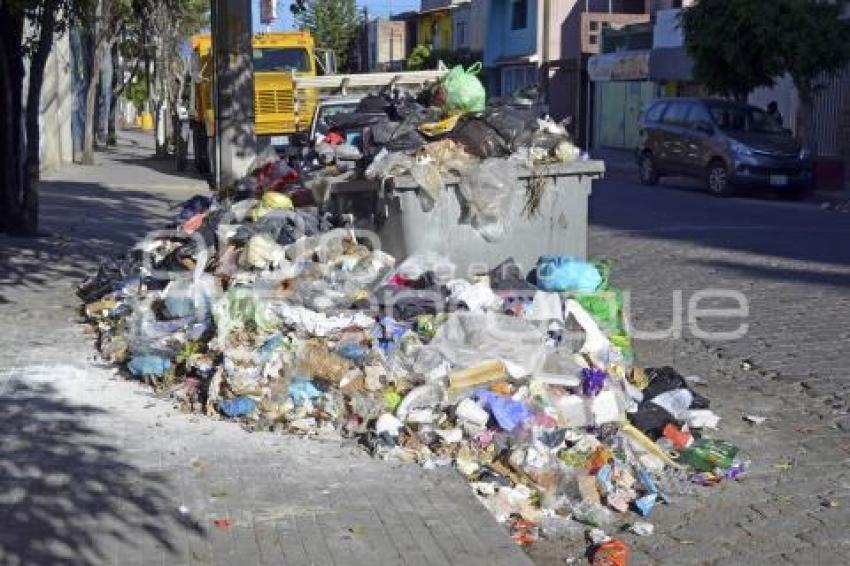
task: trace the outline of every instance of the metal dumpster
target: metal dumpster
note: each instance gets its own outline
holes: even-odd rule
[[[469,277],[489,271],[510,256],[525,272],[534,267],[539,256],[549,254],[566,255],[584,259],[587,254],[587,212],[592,180],[600,178],[605,172],[604,161],[580,161],[575,163],[550,165],[543,172],[519,171],[515,187],[515,194],[506,221],[506,234],[497,242],[487,242],[471,225],[459,223],[463,213],[457,179],[443,178],[448,190],[442,193],[432,210],[425,212],[416,193],[418,187],[410,176],[394,178],[388,198],[386,219],[376,229],[383,250],[401,259],[416,253],[434,252],[447,256],[457,267],[456,276]],[[547,178],[537,215],[532,216],[523,212],[529,180],[534,176]]]

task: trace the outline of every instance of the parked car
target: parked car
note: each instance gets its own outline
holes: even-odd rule
[[[309,148],[316,144],[319,138],[327,134],[329,130],[328,119],[337,114],[354,112],[363,96],[353,96],[333,95],[319,100],[315,107],[311,121],[311,125],[309,129],[293,136],[284,153],[293,157],[299,156]],[[352,135],[347,141],[352,142],[356,141]]]
[[[737,186],[770,187],[791,196],[798,196],[812,184],[812,164],[810,152],[806,150],[772,117],[757,107],[725,100],[682,98],[658,100],[651,104],[641,118],[639,143],[637,151],[641,183],[654,186],[662,176],[686,176],[704,179],[707,188],[712,194],[724,196],[733,194]]]
[[[315,143],[319,135],[326,135],[330,129],[327,120],[334,115],[346,113],[354,112],[357,108],[362,96],[334,96],[320,101],[315,110],[309,136],[310,143]]]

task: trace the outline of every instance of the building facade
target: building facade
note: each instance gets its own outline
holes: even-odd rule
[[[392,21],[377,19],[367,23],[367,43],[368,47],[367,70],[371,72],[395,70],[401,70],[408,53],[406,37],[407,27],[405,21]]]
[[[459,4],[465,3],[458,0],[422,0],[418,21],[417,34],[418,44],[429,46],[433,50],[453,50],[453,28],[454,24],[452,12]]]
[[[488,70],[490,91],[495,94],[508,94],[530,84],[542,84],[547,92],[552,116],[557,119],[569,119],[572,136],[583,145],[587,145],[593,113],[593,96],[587,74],[587,62],[589,57],[599,52],[600,33],[604,25],[625,25],[631,23],[648,21],[649,0],[489,0],[487,17],[488,27],[484,61]]]

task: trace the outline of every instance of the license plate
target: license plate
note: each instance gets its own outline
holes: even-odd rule
[[[771,186],[786,186],[788,183],[788,175],[770,175],[769,182]]]
[[[276,147],[281,146],[285,146],[289,145],[289,136],[271,136],[271,145]]]

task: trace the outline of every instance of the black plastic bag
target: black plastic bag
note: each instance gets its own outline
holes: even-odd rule
[[[327,122],[330,128],[346,131],[365,127],[383,121],[387,121],[387,116],[383,113],[350,112],[352,113],[342,113],[336,114],[327,118]]]
[[[639,407],[637,412],[629,414],[628,417],[632,425],[641,431],[652,440],[656,440],[662,436],[664,427],[669,423],[676,423],[675,418],[664,408],[654,403],[645,401]]]
[[[709,409],[710,401],[690,388],[686,380],[672,367],[666,366],[659,368],[647,368],[645,371],[649,379],[649,385],[643,390],[644,404],[659,395],[665,392],[684,388],[690,390],[693,395],[693,400],[690,407],[692,409]]]
[[[482,159],[497,157],[507,157],[511,151],[508,143],[494,128],[486,123],[482,118],[468,117],[460,120],[453,131],[448,137],[464,146],[467,152]]]

